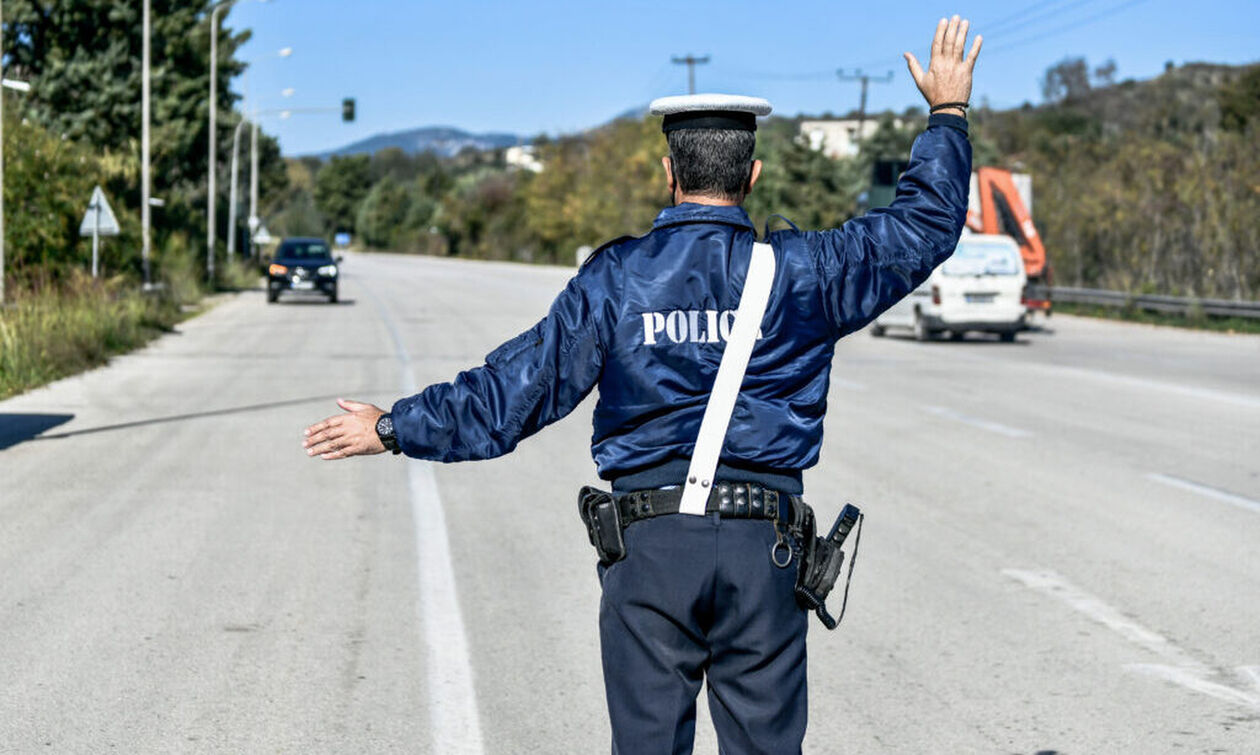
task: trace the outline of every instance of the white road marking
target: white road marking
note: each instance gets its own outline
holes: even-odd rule
[[[1159,634],[1143,627],[1097,597],[1083,591],[1053,571],[1030,571],[1015,569],[1003,569],[1002,573],[1032,589],[1058,599],[1072,608],[1171,663],[1179,665],[1201,665]]]
[[[1032,589],[1059,600],[1098,623],[1116,632],[1126,639],[1165,660],[1167,664],[1128,664],[1125,669],[1170,681],[1193,691],[1235,704],[1260,711],[1260,667],[1239,667],[1239,676],[1251,677],[1252,686],[1257,686],[1257,691],[1236,688],[1211,679],[1221,674],[1192,657],[1163,636],[1142,626],[1099,598],[1080,589],[1055,572],[1046,570],[1035,571],[1003,568],[1002,573]]]
[[[924,411],[991,432],[1012,438],[1027,438],[1032,436],[1031,432],[994,422],[962,414],[946,407],[932,406],[923,406]]]
[[[1211,673],[1208,669],[1201,667],[1184,667],[1149,664],[1130,664],[1126,669],[1172,682],[1191,690],[1228,702],[1260,711],[1260,694],[1241,690],[1205,678]]]
[[[1149,473],[1146,478],[1160,483],[1192,492],[1256,513],[1260,513],[1260,502],[1224,490],[1174,476],[1157,473]]]
[[[1055,372],[1125,386],[1161,391],[1197,399],[1215,401],[1255,409],[1260,408],[1260,398],[1219,390],[1178,384],[1119,374],[1101,370],[1059,365],[1049,365],[1037,364],[1034,369],[1041,372]]]
[[[1260,409],[1260,397],[1241,393],[1174,383],[1122,374],[1105,370],[1039,362],[1015,363],[1003,358],[964,353],[956,350],[941,350],[942,355],[947,354],[950,359],[991,364],[1000,363],[1003,367],[1021,370],[1040,378],[1050,375],[1057,375],[1108,383],[1120,386],[1165,392],[1191,398],[1231,404],[1252,409]]]
[[[1260,666],[1242,666],[1237,669],[1239,676],[1243,678],[1256,692],[1260,692]]]
[[[417,550],[420,593],[418,608],[423,629],[428,673],[428,701],[432,735],[433,752],[478,755],[484,751],[469,649],[457,592],[443,507],[431,462],[408,460],[408,476]],[[394,344],[395,352],[400,364],[402,389],[408,396],[418,391],[409,353],[393,320],[376,297],[365,287]]]

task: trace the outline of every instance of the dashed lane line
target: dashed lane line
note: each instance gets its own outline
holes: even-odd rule
[[[1198,661],[1165,637],[1141,625],[1101,599],[1081,589],[1056,572],[1045,570],[1002,569],[1002,574],[1036,591],[1056,599],[1089,618],[1115,632],[1130,642],[1159,657],[1164,664],[1125,664],[1124,669],[1165,680],[1201,694],[1255,710],[1260,711],[1260,672],[1253,666],[1238,667],[1235,672],[1242,684],[1236,687],[1223,682],[1227,675]]]
[[[1011,438],[1019,439],[1032,437],[1032,433],[1028,431],[991,421],[966,415],[945,407],[937,406],[923,406],[923,410],[935,415],[956,421],[974,427]]]
[[[1150,473],[1146,477],[1155,482],[1185,490],[1255,513],[1260,513],[1260,502],[1231,492],[1175,476],[1158,473]]]

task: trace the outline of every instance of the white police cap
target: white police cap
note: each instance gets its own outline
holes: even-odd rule
[[[653,101],[650,106],[650,114],[664,116],[662,131],[667,133],[674,130],[706,128],[756,131],[756,117],[768,115],[772,109],[770,103],[762,98],[738,95],[708,93],[691,95],[662,97]]]

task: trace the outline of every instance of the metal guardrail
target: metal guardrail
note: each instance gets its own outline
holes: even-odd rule
[[[1260,319],[1260,302],[1142,294],[1096,289],[1063,287],[1055,286],[1050,289],[1051,301],[1114,307],[1131,307],[1145,310],[1184,315],[1199,312],[1210,316]]]

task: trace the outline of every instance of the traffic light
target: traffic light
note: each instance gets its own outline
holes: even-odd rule
[[[343,122],[353,122],[355,119],[355,98],[344,98],[342,102],[342,118]]]

